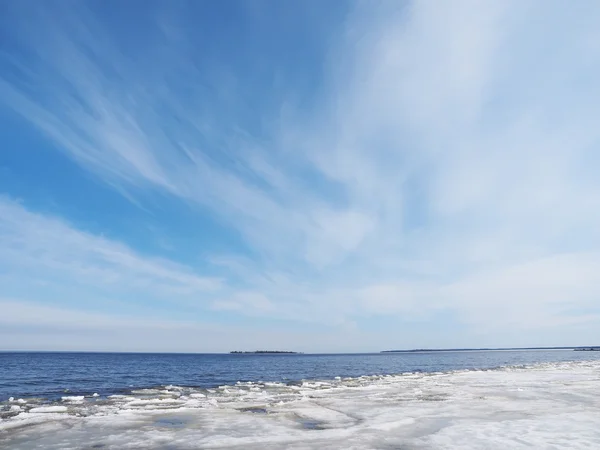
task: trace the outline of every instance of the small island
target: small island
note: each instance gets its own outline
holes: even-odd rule
[[[575,348],[574,351],[600,351],[600,347],[582,347],[580,348]]]
[[[287,351],[283,351],[263,350],[259,350],[255,351],[231,351],[230,354],[299,354],[299,352]]]

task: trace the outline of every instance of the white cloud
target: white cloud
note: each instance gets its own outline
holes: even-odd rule
[[[462,305],[466,321],[475,326],[519,328],[525,330],[541,326],[567,324],[573,321],[573,314],[582,316],[582,320],[589,320],[589,311],[597,311],[597,300],[600,296],[600,285],[597,281],[597,275],[600,268],[600,252],[590,253],[559,254],[473,275],[444,288],[445,297],[452,305]],[[598,320],[598,313],[591,315],[594,320]]]
[[[223,283],[219,278],[199,275],[190,268],[169,260],[141,255],[122,243],[79,230],[59,219],[30,212],[21,205],[4,197],[0,197],[0,266],[6,274],[16,276],[26,284],[35,280],[70,285],[82,285],[88,288],[123,291],[137,290],[150,294],[161,294],[165,296],[201,294],[219,290]]]
[[[313,225],[313,209],[317,208],[336,220],[357,213],[333,206],[315,192],[284,182],[291,173],[277,168],[277,158],[259,145],[256,138],[240,131],[237,123],[230,123],[235,113],[215,117],[209,106],[217,110],[221,102],[230,102],[232,93],[215,90],[196,98],[185,95],[186,80],[206,81],[206,75],[200,71],[191,54],[179,47],[169,55],[161,54],[163,60],[157,65],[154,53],[146,59],[139,53],[136,65],[110,37],[111,31],[102,27],[82,4],[52,12],[41,4],[34,14],[15,13],[15,19],[24,27],[37,29],[38,33],[19,36],[20,43],[33,52],[27,68],[15,63],[13,69],[21,75],[18,81],[0,80],[0,96],[16,111],[30,121],[56,143],[57,147],[84,167],[135,198],[136,189],[155,189],[210,208],[225,222],[242,232],[247,239],[269,254],[278,254],[282,244],[293,245],[299,255],[317,246],[325,259],[332,259],[346,248],[345,236],[332,236],[324,242],[319,236],[319,228]],[[145,66],[150,65],[157,74],[150,77]],[[233,164],[222,165],[223,153],[227,161],[235,160]],[[168,47],[177,43],[166,40],[161,43]],[[31,85],[39,86],[39,90],[29,91]],[[47,55],[57,53],[58,57],[48,59]],[[352,240],[360,240],[361,235],[353,235]],[[213,137],[216,142],[205,142]]]
[[[258,326],[240,326],[217,324],[194,321],[178,321],[133,315],[103,314],[85,312],[80,310],[51,307],[18,299],[0,298],[0,350],[17,350],[108,351],[173,352],[228,352],[234,350],[254,350],[273,347],[284,350],[314,352],[346,351],[348,335],[342,335],[336,330],[314,330],[311,334],[288,327],[273,326],[268,329]],[[358,351],[373,351],[378,349],[374,335],[353,331],[353,341],[360,344],[354,347]],[[383,335],[378,339],[383,342]]]
[[[214,310],[235,311],[252,315],[256,314],[263,315],[273,310],[273,303],[263,294],[255,292],[238,292],[225,298],[227,299],[216,300],[212,303],[212,307]]]

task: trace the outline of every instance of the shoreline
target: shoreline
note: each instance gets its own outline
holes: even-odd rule
[[[468,348],[446,349],[420,349],[398,350],[384,350],[379,353],[442,353],[465,352],[488,352],[511,351],[551,351],[555,350],[562,351],[600,351],[600,347],[596,346],[569,346],[567,347],[526,347],[504,348]]]
[[[169,394],[179,390],[189,390],[201,393],[215,393],[221,390],[235,389],[240,386],[278,386],[283,388],[288,387],[296,388],[306,385],[316,384],[360,381],[376,381],[386,379],[397,379],[401,381],[402,377],[413,376],[445,376],[466,373],[539,370],[549,367],[557,367],[582,364],[597,363],[600,370],[600,359],[584,359],[556,362],[543,362],[528,364],[512,364],[475,368],[454,369],[443,371],[434,371],[417,370],[394,373],[381,373],[373,374],[367,373],[363,375],[351,377],[335,376],[327,378],[310,378],[281,380],[239,381],[233,384],[217,384],[205,386],[193,385],[182,385],[162,384],[146,386],[136,386],[131,389],[116,389],[114,394],[102,395],[95,393],[65,392],[65,396],[60,396],[60,400],[41,397],[12,396],[7,399],[0,399],[0,405],[25,405],[33,403],[38,407],[50,407],[62,405],[74,398],[82,404],[87,401],[97,402],[112,398],[131,397],[142,392],[152,393],[162,391]]]

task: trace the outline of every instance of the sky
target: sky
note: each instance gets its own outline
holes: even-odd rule
[[[0,0],[0,350],[59,350],[213,352],[266,349],[314,352],[356,352],[419,348],[591,345],[600,344],[600,29],[600,3],[593,1],[400,1],[232,0],[228,2],[112,0]]]

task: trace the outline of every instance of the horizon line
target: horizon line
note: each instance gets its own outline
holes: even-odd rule
[[[600,345],[580,345],[578,346],[508,347],[455,348],[429,348],[399,349],[361,352],[308,352],[296,351],[289,353],[257,353],[253,351],[241,354],[286,355],[370,355],[386,353],[448,352],[471,351],[498,351],[521,350],[561,350],[595,348],[600,348]],[[161,351],[132,351],[88,350],[6,350],[0,349],[0,353],[71,353],[75,354],[79,353],[96,354],[147,354],[202,355],[231,355],[231,352],[195,352]]]

